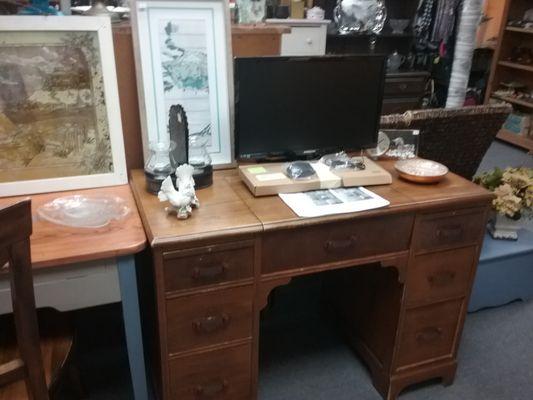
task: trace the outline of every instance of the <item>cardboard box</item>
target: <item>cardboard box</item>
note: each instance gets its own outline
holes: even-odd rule
[[[313,164],[318,176],[308,179],[292,180],[285,174],[285,167],[287,163],[257,164],[244,165],[239,167],[239,173],[241,178],[253,195],[257,197],[261,196],[276,195],[280,193],[294,193],[313,190],[328,189],[342,187],[378,185],[392,183],[392,178],[390,174],[377,164],[365,157],[366,170],[329,170],[329,167],[317,162]]]

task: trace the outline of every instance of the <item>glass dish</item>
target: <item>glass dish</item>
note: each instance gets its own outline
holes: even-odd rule
[[[38,216],[50,222],[61,225],[79,228],[99,228],[107,225],[113,220],[119,220],[124,218],[130,211],[123,199],[117,196],[105,195],[92,196],[82,195],[74,195],[57,198],[41,206],[37,210]]]

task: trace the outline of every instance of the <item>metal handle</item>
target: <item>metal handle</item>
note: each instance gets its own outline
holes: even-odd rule
[[[408,87],[409,86],[405,83],[401,84],[400,84],[399,88],[401,89],[399,90],[405,91]]]
[[[427,278],[431,286],[446,286],[450,284],[454,281],[456,274],[454,271],[444,270],[446,271],[441,271]]]
[[[202,280],[206,280],[210,281],[222,278],[226,273],[228,269],[228,264],[224,262],[219,264],[210,266],[202,267],[194,267],[191,273],[191,278],[197,281]]]
[[[428,343],[433,343],[438,340],[442,337],[443,331],[441,328],[435,327],[429,327],[417,333],[416,338],[417,342]]]
[[[195,391],[196,399],[212,398],[226,391],[228,387],[228,383],[226,379],[217,381],[211,382],[201,385],[196,386]]]
[[[436,235],[438,239],[440,239],[449,241],[450,240],[458,240],[462,237],[463,233],[463,227],[460,225],[452,225],[448,226],[445,226],[438,229],[437,228]]]
[[[229,324],[230,320],[230,316],[226,313],[222,313],[217,315],[212,315],[199,318],[193,321],[193,327],[197,334],[208,334],[216,332],[225,329]]]
[[[356,237],[354,236],[349,237],[351,238],[340,240],[328,240],[324,245],[326,251],[331,252],[346,250],[352,247],[356,244]]]

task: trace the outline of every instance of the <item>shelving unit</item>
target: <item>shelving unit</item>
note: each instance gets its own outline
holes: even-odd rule
[[[523,47],[533,49],[533,29],[528,29],[517,27],[508,26],[508,21],[522,19],[526,11],[533,7],[531,0],[505,0],[504,16],[503,19],[505,21],[501,29],[499,37],[499,41],[495,51],[491,72],[488,84],[485,102],[487,103],[492,99],[496,99],[510,103],[519,112],[533,114],[533,101],[531,101],[493,94],[496,91],[502,88],[501,82],[519,82],[526,85],[529,91],[533,93],[533,64],[523,64],[511,61],[511,55],[514,47]],[[498,139],[527,150],[533,152],[533,138],[529,137],[516,135],[502,130],[498,135]]]

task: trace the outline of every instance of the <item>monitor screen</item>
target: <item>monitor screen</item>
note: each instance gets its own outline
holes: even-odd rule
[[[355,55],[349,56],[240,58],[235,59],[235,141],[237,158],[258,158],[288,154],[298,156],[313,153],[321,154],[339,150],[352,151],[376,146],[382,104],[385,69],[385,57],[377,55]]]

